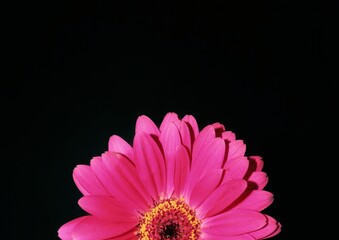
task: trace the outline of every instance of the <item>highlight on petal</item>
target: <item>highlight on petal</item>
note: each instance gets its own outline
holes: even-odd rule
[[[198,240],[255,240],[271,238],[280,233],[282,226],[276,219],[261,212],[273,203],[273,193],[263,190],[268,182],[267,174],[262,171],[264,163],[260,156],[246,156],[246,146],[243,140],[237,139],[235,133],[226,129],[222,123],[215,122],[199,129],[197,120],[187,113],[181,120],[175,112],[167,112],[159,127],[146,115],[139,116],[136,121],[133,142],[129,143],[119,136],[113,135],[109,138],[108,149],[99,156],[93,157],[88,165],[82,164],[76,166],[73,171],[73,179],[78,189],[83,195],[77,202],[86,214],[64,224],[58,230],[58,237],[63,240],[111,240],[164,239],[181,240],[185,239]]]

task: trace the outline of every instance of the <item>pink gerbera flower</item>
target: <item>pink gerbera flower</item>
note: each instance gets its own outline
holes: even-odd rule
[[[180,120],[176,113],[167,113],[159,128],[151,119],[144,115],[137,118],[133,147],[117,135],[113,135],[109,140],[108,151],[92,159],[89,166],[80,164],[74,169],[73,176],[75,183],[84,196],[78,202],[81,208],[89,214],[75,219],[61,226],[58,232],[60,238],[64,240],[74,239],[81,240],[126,239],[158,240],[163,239],[175,240],[182,239],[244,240],[263,239],[273,237],[281,231],[281,225],[273,218],[261,212],[273,202],[273,194],[263,189],[268,181],[266,173],[262,171],[263,162],[260,156],[245,156],[245,143],[241,140],[237,140],[233,132],[225,131],[225,127],[219,123],[208,125],[200,131],[195,118],[189,114]]]

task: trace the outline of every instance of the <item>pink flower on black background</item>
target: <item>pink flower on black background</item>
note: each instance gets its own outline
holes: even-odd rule
[[[83,240],[126,239],[165,239],[176,240],[180,239],[247,240],[271,238],[281,232],[281,225],[272,217],[261,212],[273,202],[273,193],[263,190],[268,181],[267,173],[263,172],[263,162],[260,156],[245,156],[246,146],[242,140],[237,139],[233,132],[225,130],[224,124],[215,123],[200,129],[196,120],[192,115],[187,115],[180,119],[176,113],[171,112],[166,114],[159,127],[148,117],[144,115],[137,119],[132,146],[116,134],[109,139],[108,151],[92,159],[89,165],[79,165],[74,169],[73,178],[78,188],[84,196],[78,202],[80,206],[89,215],[79,217],[64,224],[58,231],[59,237],[64,240],[72,239]]]

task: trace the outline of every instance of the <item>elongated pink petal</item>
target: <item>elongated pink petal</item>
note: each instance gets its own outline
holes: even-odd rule
[[[83,217],[76,218],[64,224],[59,228],[58,233],[59,238],[63,240],[73,240],[73,238],[72,234],[75,227],[85,219],[89,216],[81,216]]]
[[[199,132],[199,129],[198,124],[195,118],[191,115],[185,115],[183,119],[181,120],[183,121],[187,123],[188,123],[189,126],[193,132],[193,139],[194,139],[198,136]]]
[[[205,219],[202,225],[202,231],[211,234],[224,236],[234,236],[247,233],[252,232],[261,228],[267,224],[267,220],[265,216],[259,212],[248,210],[234,210],[232,211],[228,211],[224,213]]]
[[[215,135],[216,137],[220,137],[221,139],[222,135],[222,134],[225,130],[225,126],[222,124],[218,122],[211,124],[213,127],[215,131]]]
[[[133,146],[136,154],[135,159],[136,170],[141,180],[146,187],[152,197],[156,199],[165,194],[166,172],[164,158],[157,144],[152,137],[144,133],[139,133],[135,135]]]
[[[244,156],[245,154],[246,149],[246,145],[244,144],[243,140],[237,140],[230,142],[228,146],[228,154],[227,161],[230,162],[234,159],[238,157]]]
[[[195,186],[192,191],[192,192],[187,193],[188,196],[186,197],[187,201],[189,198],[190,205],[191,207],[196,208],[205,200],[209,197],[216,188],[220,182],[223,172],[224,171],[220,169],[214,171],[200,179]]]
[[[241,179],[236,179],[225,183],[221,185],[217,188],[215,190],[201,205],[198,209],[199,209],[200,214],[207,217],[212,216],[224,210],[234,202],[245,190],[247,186],[247,182],[245,180]]]
[[[145,208],[145,204],[141,201],[139,196],[137,192],[134,188],[128,187],[124,178],[120,178],[115,176],[108,170],[103,161],[101,157],[96,157],[91,160],[91,168],[95,173],[100,180],[100,181],[109,192],[114,197],[118,199],[124,199],[125,203],[130,205],[129,206],[134,209],[141,210]]]
[[[225,141],[220,138],[215,138],[211,141],[210,141],[205,145],[201,146],[200,150],[198,155],[193,156],[190,176],[189,180],[189,184],[190,188],[194,187],[197,181],[199,181],[204,175],[209,173],[217,169],[221,169],[221,166],[224,158],[225,150]]]
[[[175,169],[173,177],[174,179],[174,189],[176,196],[181,197],[182,197],[184,189],[185,189],[188,176],[190,168],[190,160],[189,156],[185,147],[181,145],[177,149],[177,151],[175,161]]]
[[[224,169],[226,170],[225,181],[227,181],[233,179],[240,179],[244,177],[248,169],[249,163],[248,159],[245,157],[237,157],[231,162],[233,163],[226,162]]]
[[[142,206],[145,209],[152,200],[150,195],[149,195],[147,190],[139,178],[134,164],[127,158],[119,153],[107,152],[102,155],[102,159],[105,166],[112,176],[116,179],[115,183],[118,183],[117,189],[119,189],[123,186],[122,192],[126,197],[130,197],[134,201],[138,201],[138,206]]]
[[[256,185],[257,189],[261,190],[266,186],[268,182],[268,178],[266,173],[264,172],[253,172],[249,178],[248,181],[254,183]]]
[[[181,138],[182,145],[184,145],[188,150],[190,154],[192,152],[192,148],[194,140],[194,137],[191,131],[189,125],[188,127],[188,123],[182,121],[178,123],[175,124],[178,126]]]
[[[136,134],[141,133],[146,133],[152,135],[159,136],[160,132],[158,128],[152,120],[148,117],[144,115],[140,116],[139,116],[136,123],[136,127],[135,132]]]
[[[131,231],[124,233],[123,234],[112,238],[106,239],[104,240],[133,240],[131,239],[135,240],[137,235],[136,229],[132,229]]]
[[[231,131],[226,131],[222,133],[222,139],[229,141],[227,142],[235,141],[236,139],[236,135]]]
[[[82,221],[74,227],[72,235],[73,239],[82,240],[105,239],[110,238],[121,235],[121,234],[129,232],[131,229],[135,227],[135,222],[130,222],[118,223],[106,220],[101,219],[93,216],[88,216]]]
[[[116,135],[114,135],[110,137],[109,142],[109,151],[120,153],[124,155],[130,159],[132,162],[134,158],[134,151],[132,147],[123,139],[120,137]]]
[[[170,113],[167,113],[163,119],[163,120],[160,125],[159,130],[160,128],[160,132],[163,132],[165,128],[166,128],[168,124],[178,121],[179,119],[177,114],[173,112],[168,112]]]
[[[253,240],[257,239],[248,234],[243,234],[235,236],[224,236],[211,234],[207,233],[203,233],[202,235],[202,239],[207,240]]]
[[[273,194],[267,191],[259,190],[253,190],[251,193],[236,206],[237,208],[254,210],[259,211],[261,211],[268,207],[273,201]]]
[[[215,134],[214,127],[210,125],[208,126],[206,126],[198,135],[193,145],[192,155],[192,159],[194,160],[200,153],[202,150],[200,149],[206,149],[206,145],[207,145],[215,139]],[[194,164],[193,162],[191,163]]]
[[[263,227],[257,230],[250,233],[251,235],[257,239],[263,239],[277,235],[281,230],[281,224],[279,223],[273,218],[271,216],[265,215],[267,219],[267,224]]]
[[[88,196],[83,196],[78,202],[81,208],[90,214],[97,217],[101,219],[105,219],[110,221],[119,223],[122,222],[134,222],[136,226],[138,222],[138,214],[135,210],[131,209],[128,205],[124,204],[124,200],[118,200],[108,196],[99,196],[92,195]]]
[[[262,161],[262,157],[258,156],[250,156],[249,159],[252,163],[253,160],[255,167],[254,171],[262,171],[264,164],[263,159]]]
[[[281,232],[281,227],[282,227],[281,223],[277,222],[276,223],[277,227],[272,233],[268,235],[263,238],[264,239],[270,238],[275,236]]]
[[[162,144],[165,158],[166,159],[167,181],[166,190],[167,196],[165,197],[168,197],[173,193],[174,189],[174,174],[175,168],[174,170],[177,149],[181,144],[181,137],[179,131],[177,127],[174,123],[169,123],[164,129],[159,139]]]
[[[77,165],[75,169],[73,171],[73,178],[76,185],[80,191],[83,195],[87,195],[91,194],[98,195],[109,195],[109,194],[98,179],[97,177],[90,167],[86,165]]]

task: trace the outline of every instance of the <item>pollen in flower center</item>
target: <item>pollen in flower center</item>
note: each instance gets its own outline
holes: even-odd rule
[[[184,201],[184,199],[169,199],[163,200],[155,204],[153,208],[152,208],[142,216],[139,227],[138,232],[138,236],[140,240],[174,240],[185,239],[198,240],[200,235],[200,226],[201,222],[195,214],[195,211],[190,208]]]

